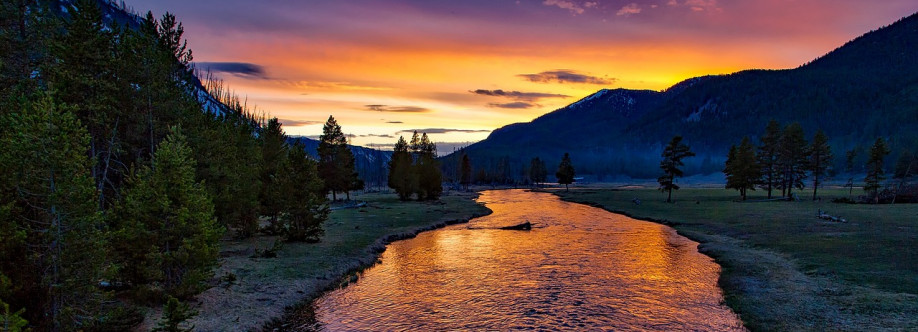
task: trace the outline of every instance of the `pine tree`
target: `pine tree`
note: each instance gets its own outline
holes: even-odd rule
[[[845,171],[849,174],[849,178],[845,186],[849,188],[849,198],[852,194],[854,183],[854,178],[853,174],[854,170],[854,160],[857,154],[856,148],[846,152]]]
[[[735,189],[739,190],[738,184],[739,182],[737,174],[738,172],[738,164],[736,158],[737,153],[737,149],[736,145],[731,145],[725,162],[725,166],[722,172],[725,174],[726,182],[725,189]]]
[[[337,200],[337,192],[347,192],[349,197],[349,191],[357,187],[358,179],[355,169],[355,159],[347,144],[347,139],[343,133],[333,116],[329,117],[323,128],[323,134],[321,135],[318,150],[319,161],[318,168],[319,174],[325,184],[325,189],[332,193],[333,200]]]
[[[42,93],[20,105],[17,110],[5,115],[0,121],[4,128],[0,137],[0,169],[5,170],[0,190],[0,231],[4,237],[0,249],[0,273],[8,278],[13,287],[9,304],[13,307],[25,309],[25,318],[40,330],[72,330],[89,327],[101,315],[100,306],[105,297],[95,285],[102,277],[107,265],[101,215],[97,211],[97,196],[89,171],[93,166],[88,156],[89,136],[74,114],[63,108],[48,93]]]
[[[467,191],[471,182],[472,171],[471,167],[470,160],[467,154],[463,153],[461,160],[460,172],[461,174],[460,179],[460,183],[464,188]]]
[[[123,198],[115,207],[115,248],[120,266],[121,277],[135,286],[148,287],[153,283],[162,283],[166,294],[183,299],[191,297],[206,289],[206,282],[213,274],[213,269],[218,263],[219,242],[223,229],[216,223],[212,203],[201,183],[195,183],[193,154],[179,129],[174,128],[172,133],[159,145],[154,157],[152,167],[143,166],[130,177]]]
[[[200,134],[193,138],[189,137],[190,144],[194,151],[198,151],[197,177],[203,181],[209,194],[213,199],[217,221],[225,227],[233,229],[237,238],[250,237],[258,231],[259,197],[261,193],[261,167],[262,157],[258,142],[252,134],[257,129],[240,115],[228,114],[223,121],[203,124]]]
[[[166,303],[163,308],[163,318],[152,331],[155,332],[189,332],[194,330],[194,326],[186,328],[181,326],[188,324],[185,322],[198,314],[197,312],[189,308],[187,304],[182,302],[176,298],[169,295]]]
[[[436,145],[430,141],[426,133],[423,133],[418,144],[418,154],[415,166],[416,175],[418,179],[418,188],[417,192],[418,200],[438,200],[442,192],[442,174],[439,166],[439,162],[436,159]]]
[[[756,185],[761,178],[761,170],[757,162],[757,157],[755,153],[755,148],[748,137],[744,137],[739,147],[731,146],[728,158],[725,164],[724,172],[727,178],[726,188],[739,190],[742,200],[746,200],[747,196],[747,190],[755,190]]]
[[[539,184],[545,182],[547,177],[547,169],[545,163],[540,158],[536,157],[530,161],[530,180],[534,184]]]
[[[559,166],[556,176],[559,184],[565,184],[566,191],[570,191],[568,185],[574,182],[575,170],[573,166],[570,158],[569,153],[565,153]]]
[[[26,326],[28,325],[28,321],[21,317],[25,310],[26,309],[21,309],[15,312],[12,312],[9,305],[0,299],[0,331],[9,332],[17,332],[24,331]]]
[[[262,214],[269,217],[270,227],[270,231],[277,231],[280,223],[279,218],[283,210],[283,199],[284,193],[281,187],[283,169],[286,167],[288,147],[286,141],[286,135],[283,130],[281,125],[277,118],[272,118],[262,128],[259,136],[259,140],[261,144],[262,165],[261,172],[261,192],[259,199],[261,206],[260,210]]]
[[[762,179],[759,186],[767,190],[767,197],[771,200],[773,189],[777,186],[779,174],[778,166],[779,156],[779,147],[781,135],[781,131],[780,124],[774,120],[770,120],[766,127],[765,133],[761,138],[761,144],[758,148],[757,159],[762,171]]]
[[[808,154],[808,145],[806,141],[803,129],[800,124],[795,122],[785,127],[782,133],[779,148],[779,160],[778,164],[781,171],[782,181],[781,186],[786,198],[792,198],[792,191],[794,188],[803,189],[805,180],[809,155]]]
[[[689,157],[695,156],[695,153],[690,151],[690,147],[682,142],[682,137],[677,135],[673,137],[664,149],[660,166],[664,174],[657,179],[660,186],[659,190],[668,192],[668,197],[666,202],[672,202],[672,191],[680,188],[674,181],[676,177],[682,177],[683,172],[679,167],[684,166],[682,159]]]
[[[121,119],[114,106],[117,93],[115,82],[114,36],[105,26],[98,3],[90,0],[80,0],[69,6],[68,11],[73,14],[59,34],[52,40],[50,50],[54,60],[48,67],[48,85],[56,100],[71,107],[76,115],[87,128],[90,136],[90,157],[98,161],[108,161],[118,148],[117,124]],[[112,173],[104,167],[110,167],[112,163],[98,162],[93,165],[92,174],[97,188],[103,196],[100,196],[99,209],[104,208],[104,185],[112,181],[108,178]]]
[[[865,180],[864,190],[874,196],[875,203],[879,203],[879,190],[881,186],[881,182],[885,179],[884,174],[884,159],[890,152],[884,139],[880,138],[877,138],[869,153],[869,158],[866,165],[867,173]]]
[[[329,211],[322,182],[318,177],[316,162],[308,157],[303,145],[294,143],[289,153],[283,192],[288,193],[284,196],[286,213],[282,217],[284,233],[288,241],[297,241],[318,242],[325,232],[321,225],[327,218]]]
[[[896,164],[894,171],[894,178],[899,180],[896,186],[896,191],[891,204],[895,204],[898,197],[899,192],[904,185],[906,185],[908,179],[918,173],[918,158],[910,151],[906,150],[901,152]]]
[[[388,183],[389,187],[395,190],[401,200],[409,200],[415,191],[417,184],[417,180],[412,169],[412,158],[409,152],[408,144],[402,136],[394,147],[392,158],[389,163],[389,172]]]
[[[818,130],[815,135],[808,151],[809,161],[807,165],[811,175],[813,176],[813,183],[814,187],[813,200],[817,200],[817,192],[818,188],[821,184],[820,177],[825,175],[830,167],[833,156],[828,142],[828,138],[822,130]]]
[[[13,311],[8,303],[7,303],[2,299],[11,297],[9,294],[12,287],[10,279],[1,273],[0,274],[0,331],[9,332],[17,332],[24,331],[29,322],[22,317],[25,311],[24,307],[14,311]]]

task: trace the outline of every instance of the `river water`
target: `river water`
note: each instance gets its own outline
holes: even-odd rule
[[[637,220],[588,206],[560,201],[555,195],[517,190],[485,191],[478,199],[494,212],[470,222],[420,234],[415,238],[390,244],[382,255],[382,263],[365,271],[357,282],[345,288],[329,292],[315,301],[303,314],[311,316],[299,328],[305,330],[341,331],[366,331],[515,330],[687,330],[726,331],[743,330],[742,324],[731,310],[722,304],[722,292],[716,285],[720,267],[710,258],[698,253],[696,243],[678,235],[670,227]],[[528,220],[534,225],[531,231],[500,230],[499,227],[518,224]]]

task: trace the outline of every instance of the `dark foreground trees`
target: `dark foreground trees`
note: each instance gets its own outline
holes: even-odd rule
[[[679,167],[684,166],[683,159],[689,157],[696,156],[686,144],[682,143],[682,136],[674,136],[664,149],[662,156],[663,158],[659,166],[663,170],[663,174],[657,180],[660,185],[659,189],[664,192],[668,192],[668,196],[666,202],[672,202],[672,191],[680,188],[674,181],[676,177],[682,177],[683,172]]]
[[[866,165],[867,172],[864,182],[865,180],[864,190],[874,197],[874,202],[879,203],[879,190],[881,187],[881,182],[885,179],[884,164],[884,158],[891,152],[883,138],[877,138],[869,153],[869,158]]]
[[[735,189],[740,192],[742,201],[747,199],[747,190],[754,190],[762,176],[761,168],[756,159],[755,148],[748,137],[744,137],[739,146],[731,146],[725,166],[724,171],[726,178],[726,189]]]
[[[564,184],[567,191],[569,189],[569,184],[574,183],[575,171],[570,158],[569,153],[565,153],[559,165],[559,167],[555,175],[558,180],[558,184]]]
[[[412,170],[412,159],[409,151],[408,144],[403,137],[400,137],[394,148],[392,158],[389,163],[389,167],[388,186],[395,190],[401,200],[409,200],[415,191],[417,184],[417,179],[416,175]]]
[[[804,187],[804,180],[807,176],[807,170],[809,154],[808,151],[808,144],[806,141],[804,131],[800,124],[795,122],[785,127],[782,133],[779,145],[778,161],[781,177],[781,186],[784,196],[788,198],[792,198],[792,192],[794,188],[801,189]]]
[[[349,191],[357,189],[362,189],[363,187],[355,170],[355,159],[353,154],[347,144],[347,139],[343,133],[340,126],[332,115],[329,117],[323,128],[323,133],[320,137],[318,151],[317,149],[319,159],[318,166],[319,175],[324,182],[325,190],[332,193],[333,200],[337,200],[337,193],[340,192],[346,193],[349,200]]]
[[[758,147],[757,160],[761,171],[762,177],[760,181],[760,187],[766,190],[767,194],[767,198],[771,199],[773,190],[779,187],[779,177],[780,173],[779,166],[779,147],[781,136],[781,131],[780,124],[774,120],[770,120],[766,127],[764,135],[760,138],[761,142],[760,146]]]
[[[316,239],[323,218],[321,199],[309,199],[317,183],[315,165],[289,150],[279,123],[265,121],[212,81],[202,81],[192,76],[191,55],[182,38],[183,28],[170,13],[157,21],[151,13],[127,25],[104,18],[99,9],[108,2],[80,0],[49,10],[45,1],[7,1],[0,6],[0,170],[0,247],[0,321],[36,330],[129,330],[144,318],[131,307],[137,304],[160,304],[168,293],[186,299],[205,289],[215,263],[221,230],[234,229],[241,238],[259,231],[258,219],[261,213],[277,216],[283,229],[292,229],[289,239]],[[264,188],[288,190],[262,195]],[[258,139],[272,136],[271,145]],[[271,157],[265,173],[265,156]]]
[[[463,185],[464,190],[468,190],[472,179],[472,172],[471,163],[469,158],[467,154],[463,153],[462,155],[460,169],[460,185]]]
[[[436,145],[430,141],[426,133],[419,136],[417,132],[413,133],[411,143],[406,142],[404,137],[400,137],[394,148],[393,155],[389,165],[389,187],[395,190],[401,200],[409,200],[415,194],[418,200],[438,200],[442,192],[442,175],[439,164],[436,158]]]
[[[825,176],[830,167],[833,156],[831,149],[828,142],[828,138],[822,130],[818,130],[815,135],[808,151],[808,169],[813,178],[813,200],[817,200],[817,191],[821,183],[820,179]]]
[[[201,183],[195,182],[193,153],[179,129],[174,130],[160,145],[155,153],[152,166],[143,166],[130,177],[123,199],[114,209],[113,244],[122,280],[141,287],[161,284],[165,293],[180,299],[186,299],[206,289],[206,282],[213,274],[212,270],[218,263],[218,242],[224,230],[216,221],[212,203]]]
[[[17,312],[38,330],[75,330],[88,328],[104,315],[100,306],[104,298],[104,293],[95,286],[103,276],[107,266],[104,228],[90,171],[92,163],[87,154],[89,147],[89,136],[75,115],[60,105],[48,94],[39,94],[22,101],[18,111],[3,114],[0,121],[0,167],[5,173],[0,182],[0,277],[0,301],[10,306],[13,313]]]
[[[281,231],[289,241],[295,241],[318,242],[324,233],[322,225],[327,218],[329,210],[326,200],[325,189],[322,182],[317,175],[316,162],[308,157],[304,145],[294,144],[289,152],[282,184],[284,195],[282,203],[285,214],[281,216],[282,227]]]
[[[537,157],[530,161],[529,175],[529,179],[533,185],[538,185],[545,182],[547,178],[548,171],[544,161]]]

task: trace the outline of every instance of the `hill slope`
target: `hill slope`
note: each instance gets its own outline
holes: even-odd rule
[[[616,175],[646,178],[656,177],[661,146],[674,135],[682,135],[699,156],[687,161],[688,174],[720,172],[728,147],[747,135],[756,139],[770,118],[784,123],[801,122],[809,137],[819,128],[829,134],[838,165],[847,149],[859,149],[860,160],[866,157],[865,149],[878,137],[889,138],[894,159],[902,149],[918,148],[918,14],[913,14],[888,26],[868,33],[811,62],[790,70],[749,70],[727,75],[693,78],[661,92],[618,89],[600,91],[575,103],[525,123],[512,124],[496,130],[485,140],[466,148],[477,169],[483,169],[492,174],[505,172],[498,164],[511,171],[513,177],[524,178],[529,159],[537,156],[547,161],[549,170],[554,170],[563,153],[570,152],[579,174],[593,175],[599,180]],[[454,162],[459,156],[449,156],[446,162]]]

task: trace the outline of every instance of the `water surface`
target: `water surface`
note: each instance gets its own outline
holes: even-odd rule
[[[494,211],[493,215],[475,219],[469,223],[420,234],[416,238],[391,244],[381,256],[382,263],[365,271],[357,283],[328,293],[312,303],[309,323],[301,329],[336,331],[445,330],[493,329],[502,330],[694,330],[719,331],[742,330],[742,325],[730,309],[722,304],[722,294],[717,285],[719,266],[710,258],[697,252],[697,243],[677,235],[670,227],[633,219],[588,206],[560,201],[555,195],[517,190],[485,191],[478,200]],[[513,231],[496,228],[531,221],[535,227],[530,231]]]

